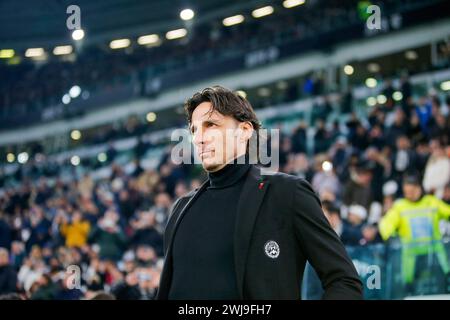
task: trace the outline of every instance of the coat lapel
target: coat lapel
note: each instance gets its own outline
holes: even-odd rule
[[[181,210],[176,220],[171,237],[169,248],[170,251],[172,245],[175,234],[178,226],[183,217],[187,210],[195,200],[203,191],[209,184],[209,180],[206,180],[200,187],[186,204]]]
[[[159,291],[158,289],[157,299],[167,299],[169,293],[169,289],[172,275],[172,270],[171,266],[172,260],[172,254],[173,240],[175,236],[176,231],[183,217],[187,210],[195,200],[203,191],[209,184],[208,178],[200,187],[191,198],[184,206],[176,217],[174,213],[172,218],[176,218],[169,241],[167,252],[164,261],[165,261],[161,275],[160,286]]]
[[[243,299],[243,289],[245,270],[252,233],[259,209],[267,189],[269,185],[269,181],[264,179],[264,176],[261,176],[260,170],[257,166],[252,166],[245,182],[243,188],[238,204],[234,236],[234,258],[237,281],[237,285],[240,298]]]

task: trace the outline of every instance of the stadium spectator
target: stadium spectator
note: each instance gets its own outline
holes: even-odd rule
[[[374,164],[371,162],[362,160],[358,163],[355,169],[350,174],[350,178],[346,185],[344,186],[343,203],[348,206],[354,204],[358,204],[362,206],[368,211],[373,198],[371,183],[373,178],[373,172]]]
[[[416,259],[431,254],[436,254],[444,275],[448,274],[450,270],[445,249],[441,241],[442,237],[439,226],[439,220],[448,220],[450,217],[450,206],[439,199],[432,195],[424,195],[421,188],[421,180],[416,176],[410,176],[405,178],[402,186],[404,197],[396,201],[379,223],[379,232],[381,236],[385,241],[392,237],[394,233],[398,234],[404,246],[402,248],[402,277],[405,284],[410,285],[413,283],[415,276]]]
[[[90,229],[90,224],[88,221],[84,220],[82,214],[79,210],[75,210],[72,214],[68,221],[67,216],[63,216],[64,222],[62,223],[60,231],[62,236],[65,238],[65,245],[68,247],[81,247],[86,244]]]
[[[323,201],[322,204],[323,211],[329,222],[334,231],[337,233],[339,237],[341,237],[343,230],[343,223],[340,215],[340,211],[338,207],[333,204],[333,202],[329,201]]]
[[[363,206],[354,204],[356,205],[351,205],[348,209],[347,218],[343,221],[342,226],[341,239],[344,244],[352,246],[365,245],[374,240],[376,236],[376,229],[370,226],[366,226],[364,223],[367,217],[367,210]]]
[[[425,169],[423,181],[423,185],[425,192],[432,193],[438,197],[438,198],[442,199],[444,195],[444,190],[446,186],[450,181],[450,160],[441,144],[438,140],[432,140],[430,143],[431,155],[429,158]]]
[[[8,294],[9,293],[13,293],[17,291],[16,283],[17,281],[17,277],[16,273],[10,263],[9,258],[9,253],[7,249],[0,247],[0,295]]]
[[[110,259],[114,261],[120,260],[126,244],[127,239],[120,226],[119,225],[119,215],[114,210],[108,210],[101,219],[99,219],[97,224],[94,228],[89,236],[89,242],[98,245],[99,249],[99,255],[101,259]]]

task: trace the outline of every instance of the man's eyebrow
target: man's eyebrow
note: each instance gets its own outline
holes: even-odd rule
[[[202,122],[205,123],[212,123],[216,124],[220,122],[220,120],[218,119],[209,119],[211,118],[208,119]]]
[[[216,124],[220,123],[221,120],[219,119],[212,118],[208,118],[208,119],[201,121],[201,125],[208,124]],[[192,132],[195,126],[196,125],[190,124],[189,127],[190,131]]]

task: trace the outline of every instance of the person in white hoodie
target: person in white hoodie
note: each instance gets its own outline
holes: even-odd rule
[[[446,155],[445,150],[439,141],[440,140],[432,140],[430,143],[431,155],[427,162],[424,175],[423,182],[423,187],[426,193],[433,193],[437,198],[443,199],[445,187],[450,181],[450,158]]]

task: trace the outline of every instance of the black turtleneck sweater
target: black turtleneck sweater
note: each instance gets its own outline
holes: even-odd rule
[[[185,213],[177,229],[173,245],[173,271],[169,299],[239,299],[234,265],[233,240],[238,201],[250,165],[230,163],[220,170],[209,174],[210,184]]]

